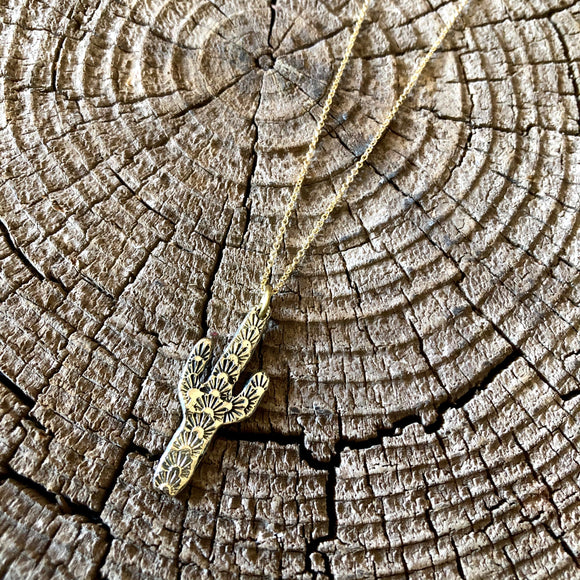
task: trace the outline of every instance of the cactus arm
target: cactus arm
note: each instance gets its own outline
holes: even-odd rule
[[[239,394],[231,399],[232,408],[224,417],[223,424],[229,424],[241,421],[254,413],[269,385],[269,378],[262,372],[258,372],[252,376]]]
[[[222,355],[212,371],[210,379],[215,379],[221,373],[225,372],[229,376],[229,381],[233,386],[237,381],[241,372],[246,365],[259,342],[260,338],[266,327],[269,319],[269,314],[263,318],[258,317],[258,308],[253,308],[245,318],[234,336],[225,349]]]
[[[178,394],[184,413],[185,411],[184,406],[188,404],[189,400],[188,394],[191,390],[199,387],[199,376],[206,367],[211,355],[211,340],[207,338],[202,338],[194,345],[183,371],[181,379],[179,383]]]

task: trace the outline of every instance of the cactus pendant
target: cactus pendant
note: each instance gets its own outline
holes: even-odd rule
[[[202,374],[210,358],[212,350],[211,340],[205,337],[196,343],[186,363],[177,389],[183,415],[182,422],[172,437],[155,470],[153,481],[155,487],[173,496],[180,492],[190,479],[216,431],[222,425],[241,421],[251,415],[257,407],[269,384],[269,379],[262,371],[254,374],[240,392],[234,396],[233,388],[263,334],[270,316],[269,300],[272,294],[267,291],[260,304],[249,312],[234,336],[213,368],[207,380],[203,381]]]

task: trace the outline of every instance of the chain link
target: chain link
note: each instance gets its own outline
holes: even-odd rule
[[[461,0],[454,10],[451,19],[444,27],[429,50],[421,60],[401,93],[381,124],[378,130],[324,211],[292,260],[288,265],[275,285],[271,287],[270,282],[273,266],[277,258],[293,210],[295,206],[306,175],[314,156],[315,150],[331,107],[335,94],[348,61],[371,0],[365,0],[362,6],[342,60],[332,83],[313,136],[291,195],[288,201],[284,216],[277,231],[261,281],[261,292],[271,297],[279,292],[301,261],[335,207],[342,199],[401,106],[415,85],[423,70],[444,39],[469,0]]]

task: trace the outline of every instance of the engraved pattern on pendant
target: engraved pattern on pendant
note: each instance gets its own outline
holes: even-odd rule
[[[153,481],[156,488],[171,495],[179,493],[188,482],[217,429],[222,425],[238,422],[248,417],[254,412],[269,384],[269,378],[261,371],[253,375],[238,395],[233,396],[233,388],[259,341],[269,319],[270,308],[261,319],[259,315],[260,308],[256,307],[249,312],[236,333],[213,368],[208,379],[202,383],[202,374],[211,356],[212,350],[211,340],[207,338],[200,339],[194,347],[185,366],[178,388],[178,393],[183,415],[182,422],[170,441],[155,470]]]

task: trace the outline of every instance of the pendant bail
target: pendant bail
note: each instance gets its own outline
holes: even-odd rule
[[[259,305],[258,317],[261,319],[265,318],[270,305],[271,297],[272,299],[273,292],[272,288],[270,284],[265,284],[263,292]]]

